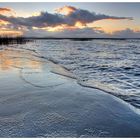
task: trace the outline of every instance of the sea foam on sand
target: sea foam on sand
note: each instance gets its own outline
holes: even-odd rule
[[[115,97],[97,89],[92,89],[81,86],[77,84],[76,80],[72,79],[70,73],[68,74],[67,71],[53,63],[48,61],[45,61],[32,55],[29,51],[11,49],[9,50],[1,50],[0,55],[1,55],[0,70],[0,137],[140,137],[140,116],[126,104],[119,99]],[[68,75],[69,77],[63,76],[64,75]]]

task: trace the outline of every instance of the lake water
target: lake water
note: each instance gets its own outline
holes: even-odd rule
[[[96,40],[78,41],[72,40],[35,40],[26,44],[4,46],[0,46],[0,51],[6,48],[11,48],[25,50],[30,52],[31,54],[44,60],[46,59],[51,61],[61,66],[73,74],[73,76],[81,86],[84,86],[93,88],[97,88],[101,90],[105,91],[110,94],[112,94],[124,100],[134,106],[140,109],[140,40],[134,40],[130,39],[124,40],[101,40]]]

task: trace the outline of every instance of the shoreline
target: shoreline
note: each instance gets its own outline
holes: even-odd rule
[[[38,58],[34,59],[33,55],[25,51],[16,53],[16,50],[10,50],[5,54],[4,58],[7,65],[1,65],[0,82],[0,107],[0,137],[140,137],[140,130],[139,126],[140,122],[140,116],[132,109],[120,99],[114,96],[102,91],[97,89],[84,87],[79,85],[76,80],[73,79],[64,75],[57,74],[51,71],[59,70],[61,72],[64,70],[61,67],[48,61],[39,61],[42,59]],[[25,80],[21,79],[20,75],[21,73]],[[22,65],[22,72],[21,70]]]
[[[120,99],[114,96],[100,90],[94,88],[90,88],[84,87],[79,85],[75,79],[71,78],[71,74],[68,74],[67,71],[60,66],[49,61],[45,61],[40,58],[35,57],[30,51],[30,54],[27,50],[21,51],[17,50],[13,49],[9,49],[3,50],[2,56],[2,60],[0,64],[0,107],[0,137],[91,137],[89,138],[96,137],[140,137],[140,115],[136,112]],[[55,71],[60,72],[56,74]],[[61,75],[62,72],[65,75]]]
[[[59,64],[54,62],[54,61],[49,59],[48,61],[47,59],[43,57],[38,57],[45,60],[43,61],[47,61],[45,62],[50,63],[50,67],[53,69],[49,72],[55,73],[53,74],[56,74],[69,78],[76,80],[76,83],[81,86],[87,88],[95,89],[105,92],[105,93],[110,95],[116,98],[122,102],[128,105],[130,109],[131,109],[136,113],[140,115],[140,109],[130,103],[125,101],[124,99],[120,97],[122,95],[118,96],[120,95],[117,96],[117,94],[113,94],[113,92],[102,89],[91,84],[79,82],[76,78],[76,76],[71,73],[68,69],[63,66],[59,65]]]

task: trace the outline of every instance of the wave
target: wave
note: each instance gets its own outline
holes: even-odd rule
[[[121,99],[129,104],[130,108],[131,108],[138,114],[140,114],[139,109],[135,109],[135,107],[138,108],[140,108],[140,102],[138,102],[139,100],[137,97],[133,96],[135,99],[135,102],[131,102],[134,101],[134,99],[130,99],[131,96],[132,97],[132,95],[130,96],[130,95],[127,96],[125,92],[123,95],[123,91],[117,92],[120,90],[115,88],[110,86],[110,85],[102,83],[98,81],[94,80],[82,80],[77,78],[69,69],[64,67],[64,66],[61,65],[57,62],[55,60],[46,58],[47,57],[40,56],[40,58],[46,59],[51,65],[51,72],[57,74],[70,78],[75,79],[79,85],[87,88],[91,88],[100,90],[109,94],[113,95],[118,98]],[[136,103],[137,98],[138,100]],[[131,105],[133,106],[130,106]]]
[[[53,73],[68,77],[74,79],[76,79],[78,84],[85,87],[90,88],[95,88],[101,90],[117,97],[135,107],[140,109],[140,96],[138,91],[139,89],[139,66],[137,62],[139,62],[139,48],[136,41],[117,41],[117,45],[115,41],[99,41],[101,40],[96,41],[80,42],[81,41],[76,42],[68,41],[67,40],[63,41],[44,41],[37,42],[24,45],[17,45],[14,49],[27,51],[36,58],[46,62],[50,65],[51,69],[50,71]],[[133,45],[133,50],[132,48]]]

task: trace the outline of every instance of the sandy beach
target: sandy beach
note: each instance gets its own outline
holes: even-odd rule
[[[77,84],[76,80],[72,78],[70,72],[68,77],[64,76],[66,71],[59,66],[43,59],[35,57],[30,51],[17,49],[10,47],[5,49],[0,50],[0,58],[1,56],[0,65],[0,137],[140,137],[140,119],[139,110],[137,110],[133,107],[120,99],[114,96],[102,91],[96,89],[83,87]],[[59,74],[63,71],[63,75]],[[56,75],[56,70],[58,70]]]

